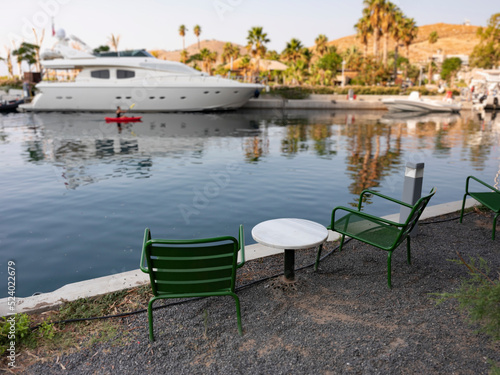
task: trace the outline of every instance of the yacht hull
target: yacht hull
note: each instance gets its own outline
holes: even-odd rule
[[[134,103],[133,112],[173,112],[177,111],[188,112],[215,110],[226,110],[239,108],[260,91],[263,86],[235,82],[231,85],[222,86],[201,86],[197,87],[175,86],[158,86],[154,87],[140,86],[121,86],[107,87],[88,85],[81,85],[70,83],[41,83],[37,87],[40,92],[36,95],[31,103],[21,107],[25,111],[87,111],[114,112],[118,106],[126,109]]]

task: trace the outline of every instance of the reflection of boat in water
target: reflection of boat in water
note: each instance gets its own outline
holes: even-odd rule
[[[30,126],[37,135],[37,140],[44,160],[64,170],[56,174],[62,175],[66,186],[73,189],[79,186],[125,174],[135,178],[148,178],[155,158],[193,158],[205,149],[210,141],[215,138],[246,136],[259,131],[258,124],[236,113],[224,112],[222,113],[165,113],[143,114],[142,122],[122,124],[106,123],[102,115],[89,113],[41,113],[31,114]],[[98,170],[94,170],[93,165],[99,165]],[[107,171],[103,173],[103,165]]]
[[[452,102],[450,97],[450,101],[446,100],[441,101],[421,98],[418,92],[414,91],[406,98],[397,98],[383,99],[382,102],[387,106],[390,111],[429,112],[459,112],[461,109],[461,105],[457,103]]]
[[[141,112],[201,111],[212,110],[223,110],[239,108],[263,89],[264,85],[245,83],[220,77],[210,76],[181,63],[157,59],[144,50],[117,52],[95,55],[89,47],[76,38],[83,50],[78,50],[69,46],[70,41],[65,35],[64,30],[59,30],[57,36],[59,40],[51,51],[43,52],[41,64],[47,72],[45,76],[53,78],[41,82],[36,85],[38,92],[31,103],[20,107],[27,111],[97,111],[114,112],[117,106],[128,107],[135,103],[135,110]],[[66,79],[58,80],[59,75],[66,75]],[[73,72],[68,77],[68,71]]]
[[[400,124],[406,124],[408,129],[412,131],[415,130],[418,124],[429,123],[434,123],[437,127],[446,126],[456,122],[461,116],[455,113],[439,113],[405,112],[389,112],[385,114],[380,118],[381,122],[389,125]]]
[[[433,113],[431,114],[423,112],[388,112],[381,117],[381,121],[388,124],[395,123],[403,123],[408,121],[427,122],[445,122],[450,123],[455,121],[460,118],[460,115],[456,113]]]

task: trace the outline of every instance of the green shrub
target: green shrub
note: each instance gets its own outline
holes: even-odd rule
[[[10,346],[10,342],[15,342],[16,349],[22,342],[28,338],[31,332],[30,325],[31,321],[30,317],[26,314],[16,314],[8,317],[3,317],[0,321],[0,355],[3,355]]]
[[[459,260],[450,260],[453,262],[465,265],[471,278],[463,280],[459,288],[455,291],[451,293],[440,293],[437,302],[439,303],[451,298],[456,299],[459,303],[460,309],[468,311],[470,322],[480,324],[479,332],[485,333],[493,338],[493,340],[500,340],[500,278],[494,279],[489,276],[490,270],[486,260],[480,258],[476,266],[477,261],[470,257],[468,264],[459,254]]]

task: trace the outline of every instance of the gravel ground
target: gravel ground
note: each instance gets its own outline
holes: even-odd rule
[[[237,290],[242,306],[243,337],[238,335],[234,302],[231,297],[207,298],[155,310],[155,343],[148,342],[147,313],[124,318],[125,329],[135,333],[126,345],[99,344],[45,363],[38,363],[26,370],[29,374],[281,374],[487,374],[491,366],[488,359],[500,364],[500,343],[494,343],[486,336],[475,332],[476,327],[468,325],[466,314],[458,311],[456,302],[450,300],[436,306],[431,294],[454,290],[467,275],[465,266],[448,261],[457,258],[456,250],[466,257],[482,257],[488,261],[495,273],[500,269],[500,230],[496,241],[491,240],[492,215],[474,213],[465,217],[462,225],[456,220],[436,222],[441,219],[455,218],[456,214],[430,220],[433,224],[419,226],[419,234],[412,242],[412,265],[407,265],[405,245],[394,252],[392,263],[392,290],[386,286],[386,253],[356,241],[349,241],[342,252],[334,252],[323,260],[317,273],[310,267],[297,271],[298,281],[292,286],[285,286],[279,276]],[[275,256],[247,263],[239,272],[239,285],[282,271],[283,257]],[[315,250],[296,251],[296,267],[313,263]],[[335,247],[328,244],[324,254]]]

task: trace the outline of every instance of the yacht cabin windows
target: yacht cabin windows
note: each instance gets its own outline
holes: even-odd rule
[[[110,77],[110,71],[107,69],[103,69],[105,70],[97,70],[91,71],[91,76],[92,78],[105,79],[109,79]]]
[[[135,71],[119,69],[117,69],[116,73],[117,79],[124,79],[131,78],[135,77]]]

